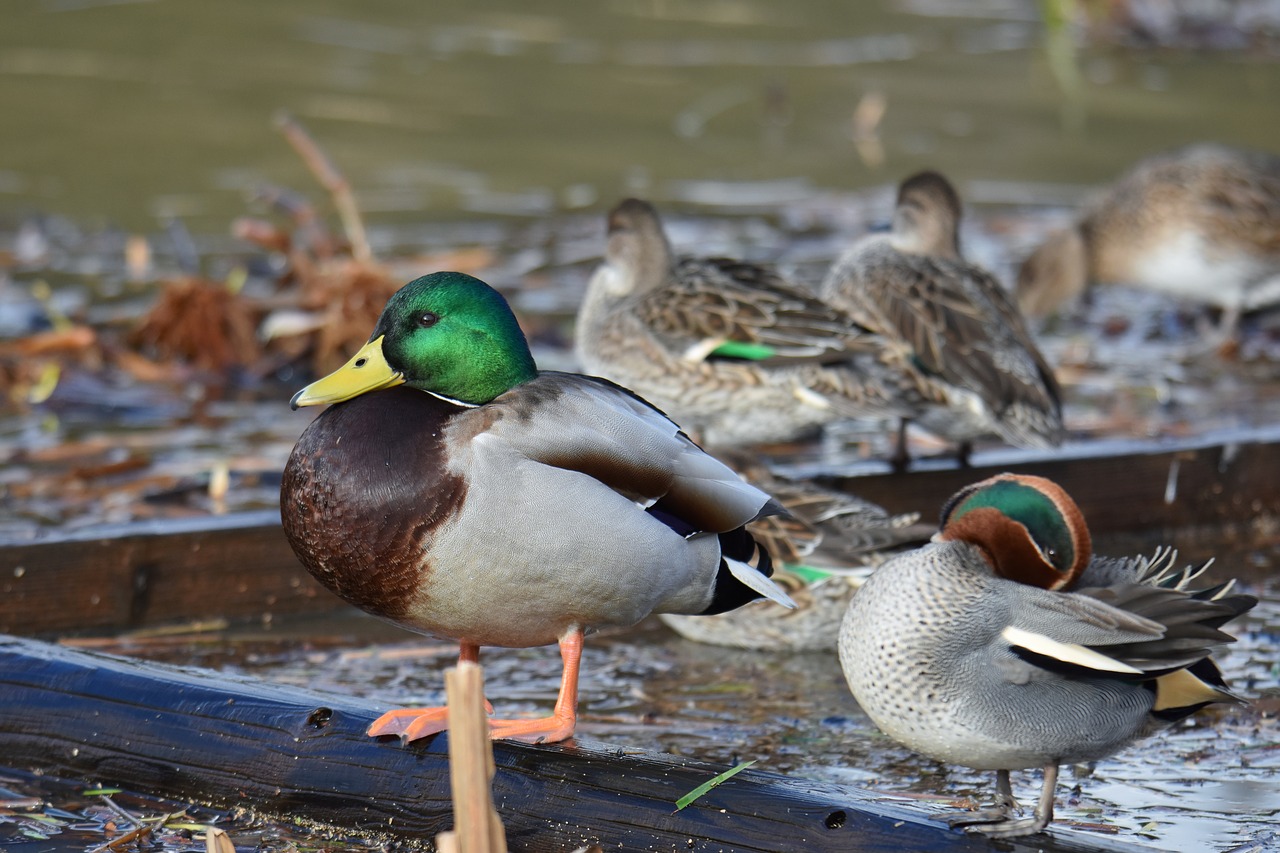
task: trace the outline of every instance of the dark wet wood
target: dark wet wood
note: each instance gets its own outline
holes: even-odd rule
[[[961,487],[1004,471],[1041,475],[1056,481],[1078,504],[1094,537],[1139,532],[1177,546],[1180,538],[1210,532],[1220,536],[1226,528],[1240,534],[1260,519],[1280,517],[1280,427],[1256,430],[1236,430],[1187,439],[1152,442],[1116,441],[1069,447],[1051,452],[1004,450],[973,454],[971,468],[929,463],[905,474],[886,473],[871,466],[850,476],[832,479],[835,486],[880,504],[893,513],[917,511],[932,524],[946,499]]]
[[[344,605],[315,581],[296,559],[283,535],[277,511],[267,511],[168,521],[149,521],[96,527],[69,533],[56,532],[36,540],[0,543],[0,632],[25,634],[134,628],[149,624],[214,617],[263,618],[277,614],[338,608]]]
[[[425,842],[452,824],[446,734],[404,747],[393,739],[371,740],[362,733],[381,708],[368,700],[312,692],[251,679],[77,651],[34,641],[0,637],[0,765],[225,807],[251,802],[259,812]],[[513,851],[568,851],[597,842],[607,849],[705,851],[948,851],[1039,851],[1065,853],[1137,851],[1145,849],[1062,827],[1029,840],[994,842],[952,831],[912,808],[857,790],[745,770],[677,813],[674,801],[727,768],[654,753],[633,754],[596,743],[544,746],[497,742],[494,797]]]
[[[56,532],[34,541],[0,543],[0,631],[21,634],[111,630],[218,616],[241,619],[296,612],[330,610],[345,606],[310,577],[291,552],[274,511],[107,526],[67,534]],[[1122,537],[1187,547],[1195,540],[1250,535],[1261,518],[1273,523],[1280,513],[1280,427],[1161,442],[1106,442],[1049,452],[1002,450],[974,454],[972,468],[960,469],[951,461],[923,461],[906,474],[887,473],[885,464],[868,463],[829,483],[898,512],[920,512],[923,520],[932,523],[946,498],[963,486],[1000,471],[1032,473],[1054,478],[1079,502],[1101,553],[1120,552],[1107,542]],[[1126,540],[1125,550],[1147,546]],[[811,477],[823,471],[797,469]]]

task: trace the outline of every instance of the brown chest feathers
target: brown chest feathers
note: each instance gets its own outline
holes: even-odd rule
[[[466,483],[445,468],[444,429],[451,417],[464,409],[423,392],[401,387],[366,394],[328,408],[303,432],[284,470],[281,495],[282,525],[296,556],[318,581],[343,599],[374,615],[393,620],[403,617],[414,599],[422,595],[431,571],[430,548],[436,530],[458,511],[466,495]]]

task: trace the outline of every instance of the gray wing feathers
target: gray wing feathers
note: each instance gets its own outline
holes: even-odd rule
[[[1058,642],[1090,646],[1099,646],[1143,640],[1163,636],[1164,627],[1159,623],[1119,608],[1093,597],[1079,593],[1056,593],[1023,586],[1029,594],[1022,595],[1010,618],[1013,626],[1045,635]]]
[[[1071,593],[1057,593],[1027,588],[1013,614],[1012,625],[1066,646],[1082,647],[1119,662],[1150,677],[1185,667],[1209,656],[1217,648],[1233,640],[1218,627],[1254,604],[1250,596],[1211,596],[1215,590],[1192,592],[1179,588],[1178,574],[1157,565],[1168,558],[1160,555],[1157,559],[1110,560],[1096,570],[1091,566],[1086,578],[1095,582],[1106,578],[1112,582],[1106,586],[1082,587]],[[1049,654],[1065,662],[1088,666],[1077,659]],[[1172,579],[1171,585],[1152,585]]]
[[[528,458],[553,467],[578,471],[645,507],[662,500],[664,508],[703,531],[725,532],[779,509],[767,494],[742,480],[734,471],[695,446],[668,417],[636,396],[610,383],[574,375],[549,372],[499,398],[502,416],[488,428],[487,438],[506,442]],[[584,499],[589,499],[590,483],[584,480]]]

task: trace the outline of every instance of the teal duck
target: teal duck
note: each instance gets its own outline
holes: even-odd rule
[[[895,368],[885,365],[884,343],[847,316],[769,267],[722,258],[676,257],[654,207],[638,199],[626,199],[609,212],[606,256],[592,277],[577,318],[575,349],[583,369],[625,385],[653,402],[710,447],[721,448],[788,441],[809,436],[833,421],[854,418],[885,419],[899,415]]]
[[[962,489],[945,504],[940,531],[932,543],[884,562],[853,597],[839,634],[839,655],[849,685],[860,706],[885,733],[913,749],[943,761],[997,772],[997,808],[957,817],[950,823],[995,837],[1013,837],[1042,831],[1052,819],[1058,765],[1105,758],[1140,738],[1216,702],[1236,702],[1209,654],[1232,639],[1220,626],[1256,605],[1255,597],[1230,593],[1231,583],[1194,591],[1191,587],[1196,571],[1173,569],[1174,554],[1166,550],[1149,559],[1095,557],[1080,508],[1057,484],[1039,477],[1003,474]],[[1010,770],[1043,767],[1043,789],[1032,817],[1014,818]]]
[[[1045,316],[1095,283],[1136,286],[1223,309],[1217,334],[1225,341],[1234,338],[1240,314],[1280,303],[1280,156],[1202,143],[1145,159],[1124,174],[1087,206],[1071,226],[1051,233],[1021,267],[1016,290],[1019,304],[1029,316]]]

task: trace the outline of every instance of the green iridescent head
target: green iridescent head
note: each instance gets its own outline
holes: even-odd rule
[[[998,576],[1047,589],[1068,589],[1088,564],[1091,557],[1090,535],[1078,506],[1058,485],[1044,478],[1026,475],[1002,474],[962,489],[947,502],[942,511],[941,539],[965,541],[979,547]]]
[[[370,391],[402,384],[470,405],[484,404],[508,390],[537,376],[537,370],[524,336],[506,301],[497,291],[476,278],[458,272],[441,272],[422,277],[405,285],[390,298],[367,344],[343,367],[300,391],[291,402],[294,407],[342,401]]]

